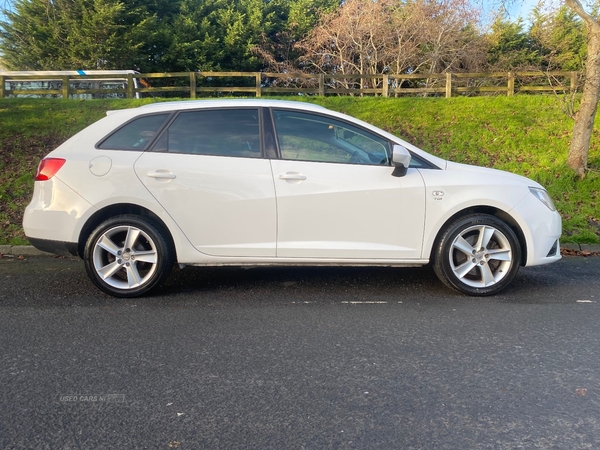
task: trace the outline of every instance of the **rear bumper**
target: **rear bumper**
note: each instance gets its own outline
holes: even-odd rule
[[[25,210],[23,218],[23,227],[26,235],[34,247],[43,249],[33,242],[44,242],[73,243],[78,241],[82,218],[92,207],[89,203],[55,176],[49,181],[35,181],[34,186],[34,192],[31,201]],[[64,248],[59,244],[41,244],[45,252],[48,247]]]
[[[30,243],[39,250],[46,252],[64,256],[79,256],[78,251],[78,244],[73,242],[68,242],[56,241],[45,239],[33,238],[29,238]]]

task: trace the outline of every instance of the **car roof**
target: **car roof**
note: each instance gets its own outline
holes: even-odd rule
[[[165,102],[160,102],[144,105],[136,109],[143,109],[144,113],[155,111],[193,109],[204,108],[235,107],[253,106],[256,107],[278,107],[320,111],[327,110],[323,106],[317,105],[300,101],[273,100],[263,99],[222,99],[212,100],[188,100]]]

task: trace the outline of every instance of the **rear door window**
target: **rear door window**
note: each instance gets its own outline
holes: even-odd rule
[[[154,145],[152,151],[159,152],[238,157],[251,157],[255,158],[261,156],[261,145],[258,109],[217,109],[213,110],[189,111],[180,112]]]

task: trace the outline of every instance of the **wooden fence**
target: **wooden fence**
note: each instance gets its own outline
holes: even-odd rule
[[[431,95],[449,97],[460,95],[488,95],[492,94],[513,96],[518,93],[547,92],[576,92],[580,73],[576,72],[512,72],[478,73],[412,74],[393,75],[389,74],[364,75],[248,72],[178,72],[167,73],[126,74],[120,78],[124,82],[120,89],[78,88],[84,81],[108,79],[115,80],[115,75],[69,76],[27,75],[12,76],[6,73],[0,76],[0,98],[22,95],[33,96],[53,96],[65,98],[84,95],[115,96],[134,98],[142,94],[161,95],[195,98],[205,96],[225,96],[242,94],[260,97],[267,94],[339,95],[370,95],[388,97],[411,95]],[[22,86],[24,81],[30,82],[29,89],[12,89],[11,86]],[[35,88],[48,80],[54,81],[43,88]]]

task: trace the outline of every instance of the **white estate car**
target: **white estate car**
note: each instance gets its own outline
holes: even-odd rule
[[[158,103],[133,109],[108,112],[107,116],[69,139],[40,162],[32,200],[24,214],[24,231],[34,247],[54,253],[70,253],[82,257],[91,280],[104,292],[119,297],[138,297],[160,284],[168,276],[173,264],[203,266],[280,265],[421,266],[431,262],[438,277],[449,287],[470,295],[491,295],[503,290],[514,278],[519,267],[544,264],[560,260],[561,219],[545,189],[533,180],[505,172],[450,162],[431,155],[389,133],[351,117],[312,104],[256,99]]]

